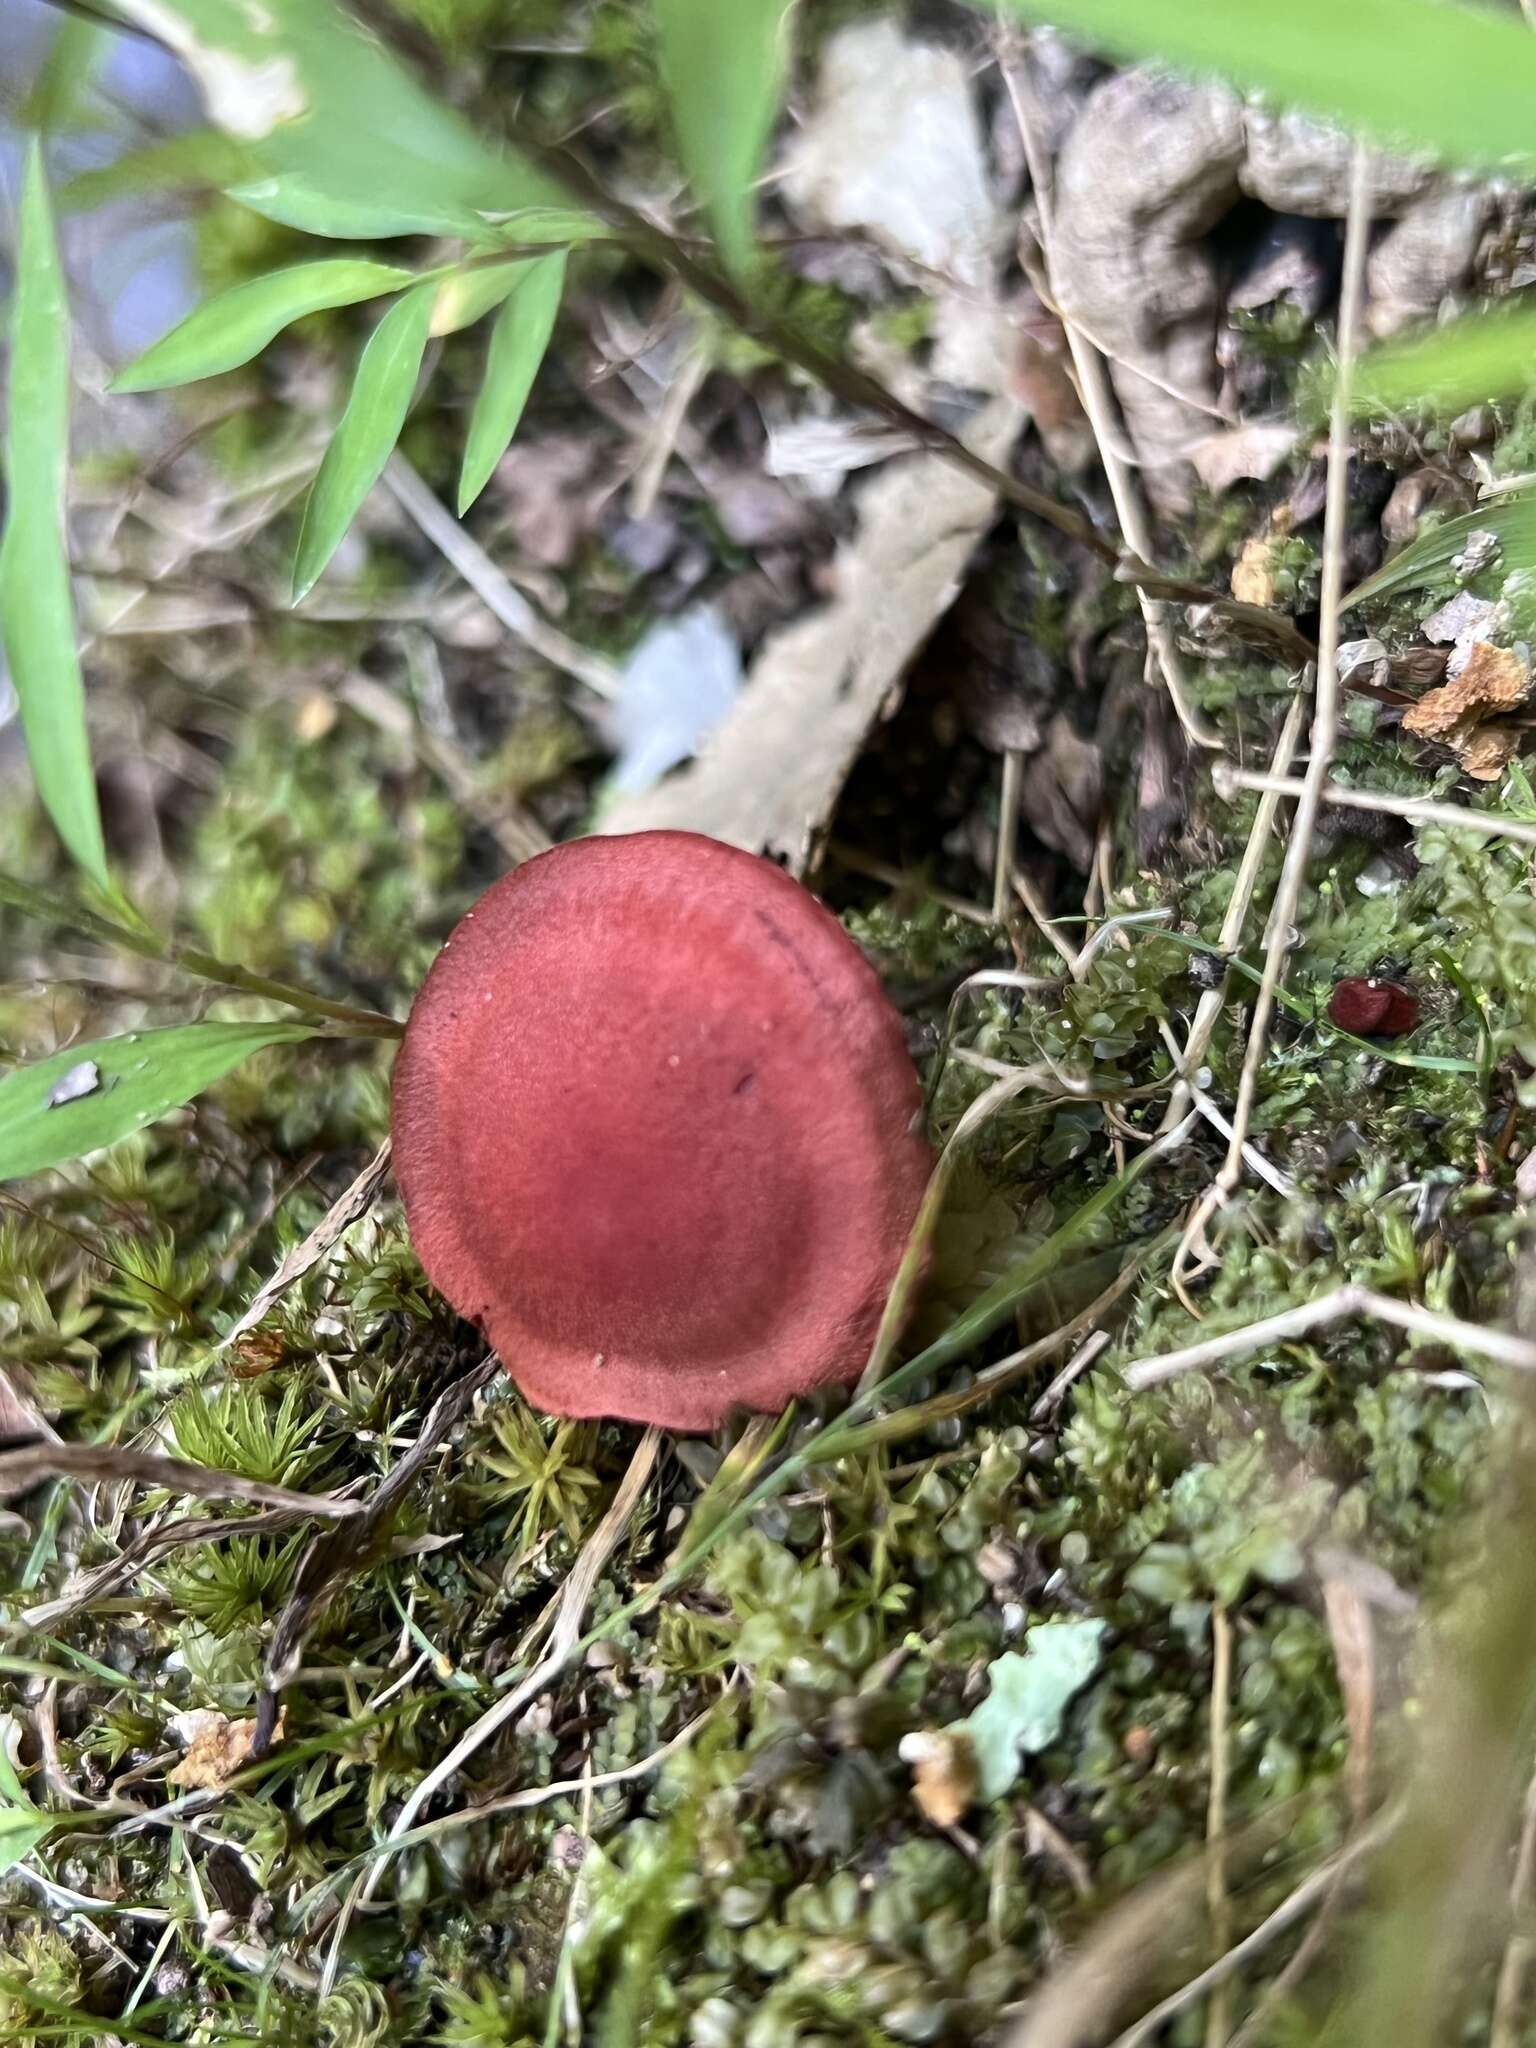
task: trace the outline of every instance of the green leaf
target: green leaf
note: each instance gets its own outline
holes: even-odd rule
[[[103,23],[68,17],[58,24],[42,66],[20,110],[17,126],[46,133],[63,128],[92,87],[94,77],[110,46]]]
[[[479,138],[458,114],[419,85],[379,40],[330,0],[116,0],[116,11],[172,49],[200,85],[212,123],[237,139],[251,155],[258,191],[273,187],[261,209],[312,232],[374,236],[472,231],[474,216],[569,202],[560,187],[540,170]]]
[[[18,1775],[9,1750],[9,1738],[17,1726],[10,1715],[0,1716],[0,1801],[10,1806],[31,1806]]]
[[[1528,491],[1493,499],[1469,513],[1450,518],[1419,535],[1364,582],[1346,594],[1342,602],[1345,608],[1441,577],[1475,534],[1490,531],[1501,540],[1502,566],[1506,573],[1536,567],[1536,493]]]
[[[275,1044],[299,1042],[316,1035],[315,1027],[295,1022],[208,1022],[135,1033],[79,1045],[0,1076],[0,1181],[37,1173],[114,1143],[191,1099],[256,1051]]]
[[[0,549],[0,625],[39,796],[74,859],[105,893],[111,890],[85,720],[84,686],[77,652],[67,544],[66,511],[70,389],[69,312],[55,238],[41,146],[34,140],[28,153],[20,208],[5,451],[8,515]]]
[[[436,337],[461,331],[476,322],[500,304],[520,281],[526,268],[525,259],[514,259],[502,264],[487,265],[455,272],[437,285],[430,328],[431,335]]]
[[[0,1873],[4,1873],[23,1861],[53,1830],[58,1823],[57,1817],[30,1810],[23,1812],[0,1806]]]
[[[660,70],[683,165],[698,196],[708,208],[723,255],[734,268],[744,268],[752,249],[752,187],[778,106],[785,69],[787,0],[659,0],[655,0]]]
[[[285,326],[316,311],[349,305],[399,290],[412,282],[412,272],[393,266],[345,257],[296,265],[242,282],[207,301],[114,378],[112,391],[131,392],[175,386],[231,370],[253,359]]]
[[[55,197],[61,212],[87,211],[124,197],[200,188],[222,188],[249,174],[250,164],[247,154],[233,139],[211,129],[199,129],[150,143],[116,157],[109,163],[74,173],[58,187]]]
[[[434,205],[418,200],[406,218],[398,205],[357,192],[317,191],[303,175],[290,174],[259,179],[244,179],[228,188],[227,196],[266,219],[304,233],[339,240],[376,240],[408,233],[429,233],[483,240],[489,238],[484,218],[469,206]]]
[[[437,288],[426,284],[406,294],[385,314],[364,348],[350,397],[306,501],[295,564],[293,602],[298,603],[318,579],[387,461],[404,424],[423,359]]]
[[[15,1769],[9,1749],[20,1733],[12,1716],[0,1716],[0,1875],[20,1862],[66,1818],[41,1812],[30,1801]]]
[[[1427,0],[1285,0],[1285,5],[1241,3],[1236,0],[1005,0],[974,0],[990,10],[1058,27],[1117,57],[1157,60],[1187,72],[1212,73],[1383,141],[1470,166],[1527,171],[1536,160],[1536,37],[1515,12]]]
[[[458,500],[460,517],[473,504],[511,441],[550,338],[562,294],[566,264],[566,251],[561,250],[530,260],[495,323],[488,352],[486,372],[472,412],[462,466]]]
[[[1536,308],[1524,301],[1493,312],[1467,315],[1437,329],[1388,344],[1369,353],[1355,368],[1352,399],[1358,412],[1369,413],[1425,407],[1454,412],[1525,389],[1536,382]]]
[[[1029,1629],[1023,1654],[1006,1653],[989,1665],[990,1694],[958,1728],[969,1734],[977,1762],[979,1797],[985,1801],[996,1800],[1008,1791],[1018,1776],[1021,1756],[1045,1750],[1059,1738],[1069,1702],[1100,1668],[1105,1621],[1096,1619],[1042,1622]]]
[[[596,214],[565,207],[526,207],[493,216],[491,222],[496,243],[501,246],[575,243],[612,234],[609,224]]]

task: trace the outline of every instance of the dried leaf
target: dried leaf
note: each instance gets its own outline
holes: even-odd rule
[[[976,289],[990,285],[1001,223],[991,193],[966,61],[958,51],[910,38],[894,21],[878,20],[846,28],[827,43],[811,108],[784,169],[784,190],[794,207],[826,230],[862,232],[903,261]],[[900,105],[903,119],[892,122],[891,107]]]
[[[1241,603],[1265,607],[1272,605],[1276,587],[1269,539],[1252,536],[1245,542],[1232,572],[1230,581],[1233,597]]]
[[[244,1313],[216,1348],[225,1349],[261,1321],[271,1307],[337,1243],[346,1230],[369,1209],[382,1187],[389,1168],[390,1146],[387,1140],[367,1166],[341,1194],[306,1239],[285,1255],[275,1272],[264,1282]]]
[[[757,659],[735,707],[694,762],[648,792],[616,801],[600,822],[608,833],[670,827],[702,832],[753,851],[769,851],[802,875],[871,726],[895,709],[907,665],[956,596],[972,549],[994,520],[997,499],[991,490],[937,455],[895,462],[863,491],[857,537],[839,550],[834,568],[837,597],[772,638]],[[984,409],[965,440],[990,460],[1005,459],[1024,414],[1014,400],[998,399]]]
[[[1204,486],[1219,496],[1241,479],[1264,481],[1271,477],[1295,446],[1297,430],[1292,424],[1255,422],[1203,436],[1190,450],[1190,459]]]
[[[921,1730],[908,1735],[900,1743],[900,1756],[913,1768],[913,1800],[926,1819],[939,1828],[956,1826],[977,1794],[977,1765],[973,1747],[967,1735],[951,1730]]]
[[[257,1724],[254,1719],[232,1721],[216,1709],[194,1709],[172,1717],[169,1725],[173,1734],[186,1746],[187,1754],[167,1775],[167,1782],[186,1789],[221,1790],[250,1759]],[[280,1714],[273,1740],[281,1739],[283,1718]]]
[[[1517,728],[1499,725],[1490,725],[1477,730],[1458,745],[1457,752],[1463,772],[1474,779],[1489,782],[1497,781],[1519,750],[1521,735]]]

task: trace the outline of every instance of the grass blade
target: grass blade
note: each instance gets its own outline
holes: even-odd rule
[[[422,362],[436,296],[436,286],[420,286],[403,296],[382,319],[363,351],[351,394],[308,496],[299,539],[294,574],[293,602],[298,603],[317,581],[384,466],[404,424]]]
[[[1384,141],[1465,165],[1517,171],[1536,163],[1536,38],[1516,12],[1427,0],[1289,0],[1285,6],[1216,4],[1209,0],[1051,0],[986,0],[990,8],[1077,34],[1100,50],[1123,58],[1160,60],[1188,72],[1213,73]]]
[[[1536,566],[1536,493],[1526,491],[1491,500],[1468,513],[1455,516],[1419,535],[1342,600],[1343,609],[1442,577],[1475,533],[1492,532],[1501,542],[1501,565],[1506,573]]]
[[[21,1783],[10,1754],[12,1744],[19,1739],[20,1731],[12,1716],[0,1717],[0,1875],[19,1864],[57,1827],[63,1823],[63,1816],[40,1811],[30,1799]]]
[[[497,318],[490,343],[485,376],[474,405],[464,454],[458,499],[460,517],[474,503],[510,443],[550,339],[563,290],[567,254],[562,249],[530,261]]]
[[[785,66],[787,0],[655,0],[660,69],[683,165],[696,192],[710,213],[723,256],[736,269],[746,266],[752,247],[752,187],[779,103]]]
[[[117,375],[110,388],[117,393],[174,387],[230,370],[252,360],[282,329],[309,313],[353,304],[397,290],[411,283],[412,273],[401,268],[362,260],[335,259],[292,266],[236,285],[203,304]]]
[[[106,893],[111,891],[85,719],[84,686],[78,657],[67,548],[66,509],[70,391],[69,312],[54,230],[41,146],[34,140],[28,152],[20,211],[5,454],[8,514],[0,550],[0,624],[38,793],[63,841],[83,871]]]
[[[14,1069],[0,1080],[0,1181],[32,1174],[112,1144],[193,1098],[252,1054],[271,1045],[301,1041],[316,1035],[316,1027],[294,1022],[211,1022],[146,1031],[73,1046],[44,1060]]]
[[[1388,344],[1370,353],[1357,368],[1354,386],[1354,408],[1361,413],[1390,412],[1422,407],[1454,412],[1522,390],[1536,382],[1536,307],[1518,302],[1495,312],[1468,314],[1445,326]]]

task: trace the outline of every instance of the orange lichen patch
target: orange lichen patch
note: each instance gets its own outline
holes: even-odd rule
[[[1496,780],[1517,750],[1520,736],[1513,729],[1484,724],[1520,707],[1530,694],[1531,676],[1526,662],[1515,651],[1475,640],[1459,676],[1428,692],[1403,717],[1403,730],[1448,746],[1457,756],[1464,771],[1478,780]]]
[[[1474,642],[1465,666],[1456,678],[1429,692],[1404,715],[1403,728],[1423,737],[1451,742],[1458,726],[1477,724],[1517,708],[1528,696],[1531,680],[1528,668],[1517,653],[1482,641]]]

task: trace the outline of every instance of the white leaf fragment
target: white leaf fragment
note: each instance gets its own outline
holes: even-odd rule
[[[254,61],[230,49],[213,46],[202,39],[173,0],[122,0],[122,11],[179,57],[200,85],[212,122],[226,133],[245,140],[259,140],[283,122],[298,119],[308,111],[308,98],[295,61],[285,54]]]
[[[101,1085],[100,1072],[96,1061],[87,1059],[70,1068],[55,1082],[48,1095],[48,1107],[55,1108],[95,1093]]]

